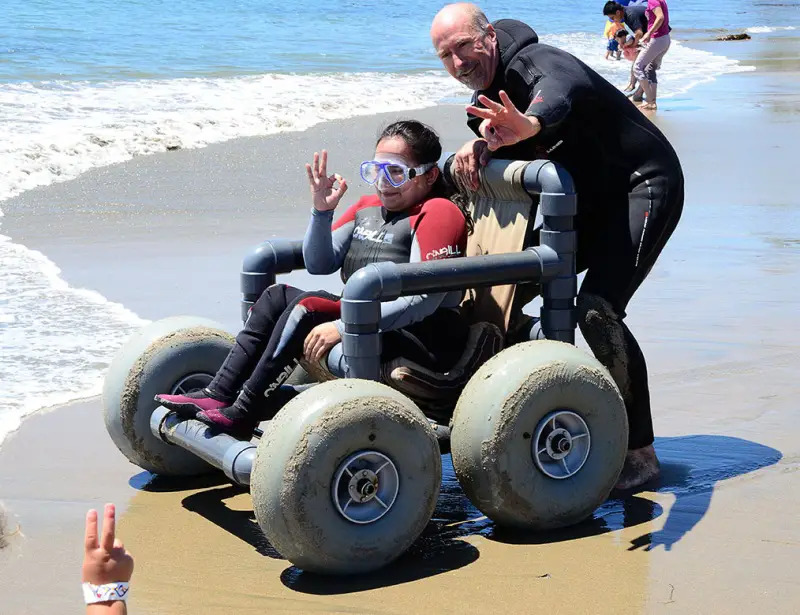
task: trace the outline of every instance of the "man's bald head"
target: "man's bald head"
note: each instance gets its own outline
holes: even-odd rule
[[[447,5],[440,10],[434,18],[431,27],[431,37],[435,39],[434,31],[437,30],[450,28],[454,26],[461,27],[466,27],[472,30],[474,33],[483,35],[487,33],[487,28],[490,24],[485,14],[475,5],[471,3],[455,3]]]
[[[486,16],[476,5],[469,3],[457,3],[444,6],[437,14],[432,23],[430,32],[432,41],[439,57],[450,74],[473,90],[486,89],[492,82],[496,69],[497,62],[496,33]]]

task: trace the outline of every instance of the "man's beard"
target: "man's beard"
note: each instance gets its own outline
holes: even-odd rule
[[[465,70],[460,71],[456,76],[457,80],[472,90],[479,90],[483,88],[483,77],[480,65],[476,64]]]

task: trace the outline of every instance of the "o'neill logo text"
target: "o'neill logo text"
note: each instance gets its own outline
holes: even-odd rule
[[[360,225],[355,227],[353,234],[353,239],[381,243],[385,243],[389,244],[392,243],[394,234],[392,233],[387,233],[385,229],[371,229]]]
[[[462,254],[460,250],[457,246],[452,246],[448,245],[448,246],[435,250],[428,252],[425,257],[425,260],[429,260],[459,256]]]
[[[298,359],[294,359],[292,363],[284,368],[279,374],[276,380],[271,384],[269,386],[265,392],[263,396],[267,397],[279,387],[291,374],[299,363]]]

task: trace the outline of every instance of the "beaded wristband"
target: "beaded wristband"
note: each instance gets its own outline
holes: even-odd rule
[[[98,585],[86,582],[82,584],[84,599],[87,604],[111,601],[126,601],[129,591],[129,583],[125,582],[121,582]]]

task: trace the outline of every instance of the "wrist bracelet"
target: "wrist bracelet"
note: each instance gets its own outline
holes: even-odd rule
[[[85,603],[90,604],[101,602],[114,601],[126,601],[129,593],[129,583],[125,582],[119,582],[99,585],[95,585],[91,583],[85,582],[82,585]]]

